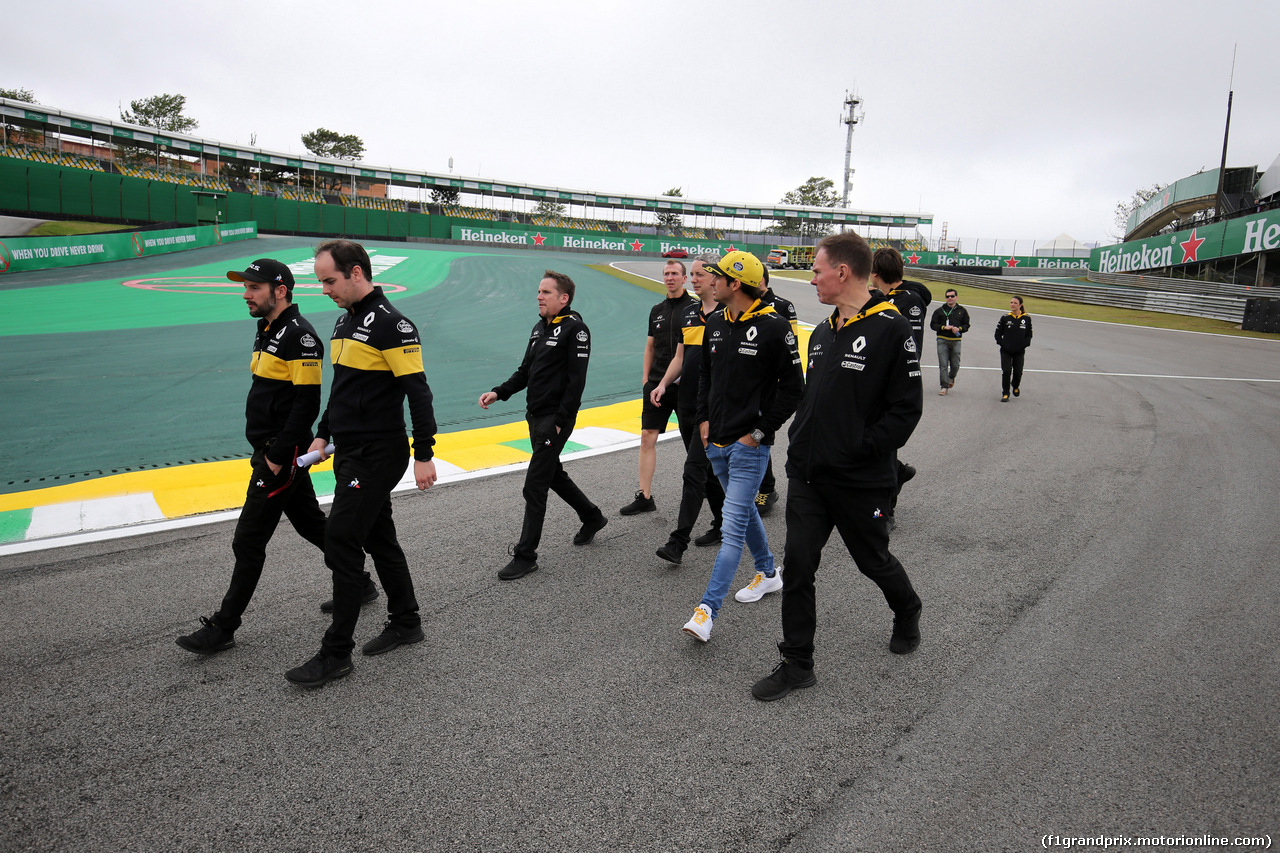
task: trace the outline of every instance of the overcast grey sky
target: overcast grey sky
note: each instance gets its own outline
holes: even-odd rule
[[[302,153],[300,135],[321,126],[363,137],[370,164],[445,171],[452,156],[457,174],[613,192],[658,193],[679,185],[690,198],[770,204],[815,174],[841,185],[846,131],[840,119],[846,88],[864,98],[865,119],[854,133],[851,208],[933,213],[935,239],[943,224],[973,252],[974,240],[1047,240],[1064,231],[1083,241],[1109,241],[1115,203],[1154,181],[1164,183],[1219,164],[1234,46],[1238,44],[1228,165],[1268,166],[1280,152],[1280,2],[1224,0],[1215,3],[986,0],[979,2],[638,2],[447,2],[231,0],[198,6],[144,0],[125,4],[64,0],[19,4],[8,10],[0,87],[31,89],[43,105],[112,118],[132,99],[163,93],[183,93],[204,137],[248,144],[251,131],[262,148]]]

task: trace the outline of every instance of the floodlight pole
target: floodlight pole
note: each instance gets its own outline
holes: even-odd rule
[[[864,115],[860,109],[862,101],[858,96],[849,94],[846,90],[844,105],[847,109],[847,113],[842,117],[842,121],[847,127],[847,136],[844,167],[844,181],[841,207],[847,209],[852,177],[854,171],[851,167],[851,154],[853,134],[856,124],[863,119]]]

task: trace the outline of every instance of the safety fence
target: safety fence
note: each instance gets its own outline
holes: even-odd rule
[[[1089,273],[1090,283],[1057,281],[1052,282],[1033,279],[977,275],[930,269],[927,277],[938,281],[1029,297],[1211,318],[1238,324],[1243,322],[1247,304],[1252,299],[1280,299],[1280,293],[1231,285],[1196,284],[1185,280],[1114,274]]]

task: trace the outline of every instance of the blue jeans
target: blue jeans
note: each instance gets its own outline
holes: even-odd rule
[[[948,389],[954,381],[960,367],[961,351],[961,340],[947,340],[940,337],[936,341],[938,363],[940,374],[940,386]]]
[[[765,530],[755,505],[755,498],[769,460],[771,447],[767,445],[751,447],[738,441],[724,447],[709,443],[706,452],[714,473],[724,489],[725,495],[722,517],[722,542],[703,600],[715,618],[739,566],[744,546],[749,549],[755,562],[756,571],[771,577],[775,572],[773,555],[770,551]]]

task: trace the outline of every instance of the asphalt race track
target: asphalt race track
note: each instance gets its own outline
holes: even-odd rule
[[[894,546],[925,602],[920,650],[902,659],[889,653],[890,612],[836,543],[829,545],[819,584],[818,685],[771,704],[753,702],[747,689],[776,663],[778,596],[748,606],[729,600],[706,646],[679,632],[702,593],[714,554],[694,548],[676,570],[652,555],[672,525],[679,493],[680,442],[660,442],[655,514],[618,517],[635,486],[635,451],[576,460],[569,471],[611,518],[594,545],[574,549],[572,513],[552,500],[538,573],[507,585],[495,580],[522,515],[520,473],[460,482],[395,499],[401,541],[414,566],[427,641],[378,658],[357,658],[352,676],[312,692],[290,686],[281,674],[314,654],[327,623],[316,606],[330,591],[319,553],[284,526],[234,649],[204,660],[173,643],[218,605],[231,567],[231,524],[0,558],[4,698],[0,705],[0,850],[323,851],[381,850],[592,851],[1040,850],[1045,836],[1271,836],[1280,831],[1280,642],[1277,638],[1280,481],[1280,343],[1035,317],[1035,336],[1020,397],[1001,405],[993,312],[977,308],[954,392],[937,397],[933,351],[924,353],[925,418],[902,456],[921,472],[903,491]],[[826,315],[804,283],[776,282],[810,322]],[[364,609],[356,641],[376,636],[382,623],[377,605]],[[766,523],[779,554],[786,524],[779,510]]]

